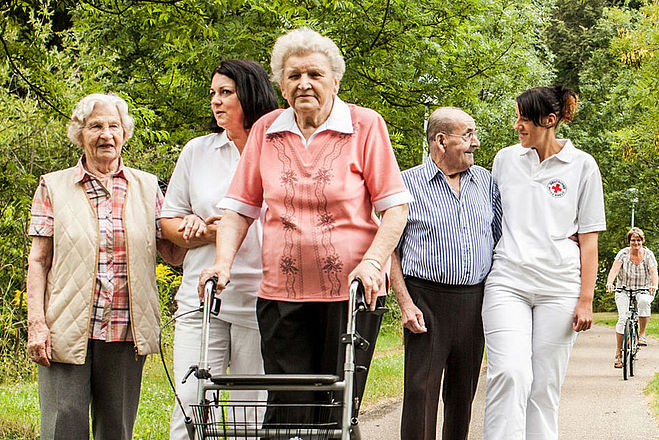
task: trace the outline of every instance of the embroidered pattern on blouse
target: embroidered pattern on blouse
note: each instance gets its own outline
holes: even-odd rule
[[[300,268],[300,262],[304,259],[314,258],[315,266],[319,271],[320,287],[325,297],[341,297],[341,282],[344,265],[341,256],[337,253],[332,241],[332,232],[335,227],[335,215],[329,211],[326,189],[336,179],[332,169],[334,163],[340,156],[351,135],[335,133],[330,136],[323,136],[325,144],[313,146],[317,149],[310,164],[302,163],[293,146],[284,142],[282,134],[276,133],[267,137],[274,147],[282,168],[280,180],[285,189],[284,206],[285,211],[280,220],[284,231],[284,241],[280,263],[280,270],[286,277],[286,290],[288,298],[297,298],[303,295],[305,274]],[[301,238],[296,216],[303,212],[303,207],[314,216],[313,230],[303,232],[310,235],[304,237],[312,242],[313,255],[302,255]]]
[[[301,295],[303,283],[303,276],[300,272],[299,263],[302,258],[299,243],[296,247],[296,240],[294,235],[298,229],[294,219],[296,211],[294,201],[296,193],[296,189],[295,185],[298,181],[298,177],[296,173],[292,168],[291,158],[287,155],[282,133],[274,133],[267,136],[267,140],[272,142],[277,154],[278,158],[282,165],[282,173],[280,179],[281,184],[285,189],[284,203],[285,211],[281,218],[284,231],[284,240],[282,254],[280,261],[280,269],[282,273],[286,275],[286,291],[289,298],[296,298]]]

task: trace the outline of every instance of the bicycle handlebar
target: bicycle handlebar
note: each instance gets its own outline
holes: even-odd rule
[[[649,289],[648,288],[644,288],[632,289],[625,286],[620,286],[622,287],[617,287],[613,290],[616,292],[627,292],[633,295],[635,295],[639,293],[649,293]]]

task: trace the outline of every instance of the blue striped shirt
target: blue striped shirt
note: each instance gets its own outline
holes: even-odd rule
[[[443,173],[432,160],[428,160],[425,164],[403,171],[402,176],[406,186],[415,199],[409,206],[408,221],[398,246],[401,256],[403,274],[440,283],[454,285],[474,285],[484,280],[491,267],[493,247],[501,235],[501,203],[498,189],[490,173],[482,167],[472,166],[460,175],[460,196],[458,197]]]

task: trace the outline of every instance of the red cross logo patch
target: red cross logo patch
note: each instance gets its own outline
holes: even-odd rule
[[[549,192],[552,197],[563,197],[567,191],[567,187],[563,181],[559,179],[551,179],[547,185]]]

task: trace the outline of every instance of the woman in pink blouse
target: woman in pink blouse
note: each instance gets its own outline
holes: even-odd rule
[[[290,107],[267,114],[254,124],[233,181],[220,206],[225,211],[217,235],[217,252],[214,265],[201,273],[199,290],[210,276],[218,276],[218,291],[226,287],[234,257],[252,221],[258,217],[263,203],[267,205],[263,237],[263,278],[258,292],[257,309],[265,371],[269,374],[343,374],[338,367],[342,354],[339,339],[345,328],[349,282],[357,278],[363,282],[367,301],[374,310],[378,301],[383,302],[388,289],[387,274],[390,256],[405,226],[410,195],[404,187],[383,119],[375,111],[343,102],[336,94],[346,65],[335,43],[308,28],[300,28],[281,36],[274,45],[271,62],[273,75]],[[358,322],[358,332],[372,343],[370,351],[358,353],[357,363],[368,367],[380,324],[379,317],[369,316]],[[269,402],[309,401],[311,396],[300,393],[269,392]],[[360,399],[366,382],[366,374],[357,374],[355,395]],[[299,412],[299,421],[307,421],[315,416]],[[274,418],[274,411],[268,410],[265,423]],[[381,222],[374,213],[381,212]]]

